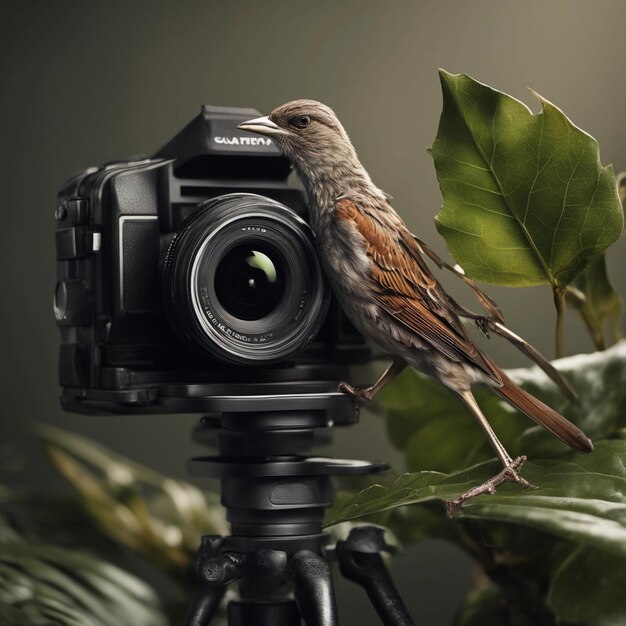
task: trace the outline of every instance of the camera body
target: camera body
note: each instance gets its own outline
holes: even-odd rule
[[[54,309],[61,336],[59,372],[64,409],[81,412],[146,412],[195,410],[194,398],[208,394],[237,395],[246,386],[340,379],[351,363],[365,362],[370,356],[365,343],[338,307],[319,265],[307,221],[306,195],[290,181],[291,166],[270,139],[252,136],[236,127],[240,122],[260,115],[253,109],[202,106],[201,113],[153,156],[115,162],[86,170],[70,179],[60,192],[56,211],[57,275]]]

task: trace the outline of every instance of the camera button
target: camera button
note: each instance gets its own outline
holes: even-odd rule
[[[75,197],[67,200],[66,204],[71,224],[74,225],[79,225],[87,223],[87,199],[80,197]]]
[[[95,253],[99,252],[101,248],[102,237],[100,232],[87,232],[88,245],[89,250]]]
[[[78,229],[75,227],[57,229],[56,235],[57,259],[62,260],[76,258],[84,255],[82,247],[82,229]]]
[[[58,205],[55,211],[54,216],[57,221],[62,221],[67,217],[68,213],[66,205],[62,204]]]

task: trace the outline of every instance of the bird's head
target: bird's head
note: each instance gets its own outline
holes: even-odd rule
[[[315,174],[319,169],[326,170],[356,159],[354,149],[343,127],[330,107],[314,100],[300,99],[282,105],[274,109],[269,116],[247,121],[237,126],[241,129],[257,133],[271,138],[302,173]]]

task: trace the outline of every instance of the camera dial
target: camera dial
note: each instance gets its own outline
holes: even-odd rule
[[[174,329],[192,346],[227,361],[242,364],[279,361],[304,348],[319,330],[327,311],[330,289],[316,257],[311,229],[293,210],[269,198],[254,194],[235,193],[221,196],[204,203],[183,225],[171,243],[163,263],[162,281],[165,310]]]

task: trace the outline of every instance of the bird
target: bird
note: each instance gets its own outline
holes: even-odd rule
[[[498,438],[473,395],[472,387],[478,383],[486,386],[575,450],[588,453],[594,449],[592,443],[581,430],[556,411],[517,385],[472,340],[461,318],[471,318],[486,335],[490,329],[506,337],[539,363],[570,397],[574,396],[573,390],[547,360],[526,342],[506,328],[501,309],[458,268],[452,268],[444,262],[423,242],[412,234],[391,204],[391,197],[375,185],[359,158],[345,129],[331,108],[316,100],[298,99],[277,107],[270,114],[240,123],[237,128],[269,137],[291,162],[306,190],[309,202],[309,222],[315,237],[318,255],[343,311],[362,335],[370,339],[392,357],[391,363],[371,386],[362,388],[343,382],[339,389],[352,397],[359,406],[371,401],[381,389],[391,382],[408,366],[441,382],[465,404],[483,429],[503,468],[497,475],[445,503],[449,516],[453,516],[467,500],[482,494],[493,494],[501,483],[509,480],[527,488],[535,487],[519,472],[527,456],[512,457]],[[441,267],[452,269],[473,288],[487,314],[478,316],[459,304],[446,292],[431,270],[425,256]]]

